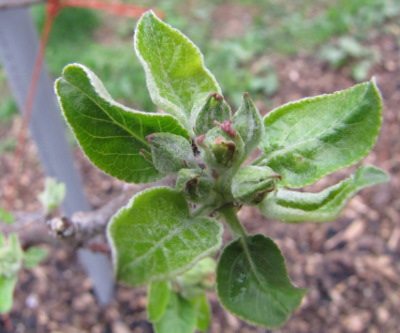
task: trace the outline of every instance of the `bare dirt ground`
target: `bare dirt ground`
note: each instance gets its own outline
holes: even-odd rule
[[[391,174],[391,183],[365,190],[355,197],[338,220],[323,224],[306,223],[299,225],[290,225],[268,220],[252,209],[245,209],[240,213],[250,233],[264,233],[278,242],[286,258],[290,277],[296,285],[308,289],[308,294],[299,309],[284,327],[274,330],[268,330],[247,324],[229,314],[221,308],[214,294],[210,294],[214,316],[209,332],[216,333],[252,332],[299,333],[349,332],[394,333],[399,332],[400,322],[400,180],[399,176],[400,170],[400,75],[399,52],[395,37],[383,35],[370,42],[371,46],[380,50],[382,57],[370,72],[376,77],[384,98],[384,121],[381,135],[374,150],[362,163],[379,166]],[[77,263],[75,253],[62,246],[49,247],[51,255],[43,264],[31,270],[21,271],[13,309],[11,313],[12,332],[46,333],[51,332],[88,332],[99,333],[152,332],[151,326],[146,320],[146,294],[144,289],[133,290],[119,285],[116,289],[115,298],[109,306],[102,309],[95,303],[91,283]],[[310,57],[299,56],[283,60],[278,58],[272,61],[278,72],[281,85],[279,92],[273,99],[274,106],[303,97],[345,89],[354,84],[347,69],[332,71],[323,63]],[[122,184],[103,174],[91,165],[77,149],[77,163],[85,181],[86,191],[93,206],[99,206],[120,191]],[[38,207],[36,196],[43,184],[43,175],[37,162],[33,145],[29,144],[25,160],[24,171],[20,178],[19,193],[14,209],[33,211]],[[0,156],[0,186],[6,194],[13,156],[9,153]],[[310,189],[315,190],[344,178],[348,171],[335,173],[327,180],[321,181]],[[1,139],[15,135],[19,119],[15,119],[13,123],[0,129]],[[6,332],[4,324],[0,318],[0,332]],[[262,101],[259,105],[264,113],[268,111]]]

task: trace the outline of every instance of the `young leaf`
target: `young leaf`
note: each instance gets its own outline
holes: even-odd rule
[[[46,212],[49,213],[53,212],[63,201],[65,197],[66,193],[66,188],[64,183],[57,183],[56,179],[49,177],[45,179],[45,187],[43,191],[39,195],[39,199]]]
[[[259,204],[259,209],[265,216],[286,222],[293,222],[293,223],[306,221],[323,222],[332,220],[338,217],[348,202],[355,193],[364,188],[388,181],[388,175],[383,171],[377,168],[369,166],[364,166],[357,169],[356,173],[345,180],[318,193],[308,193],[291,191],[280,187],[276,192],[269,195],[264,201]]]
[[[168,305],[163,317],[154,323],[155,333],[194,333],[196,326],[196,314],[194,309],[190,303],[184,298],[175,292],[171,291]]]
[[[179,31],[158,19],[154,13],[150,11],[144,14],[138,23],[135,34],[134,41],[136,53],[144,68],[149,92],[154,103],[167,112],[175,116],[188,128],[190,113],[194,106],[194,102],[212,92],[220,93],[220,89],[214,77],[204,65],[203,57],[199,49],[185,36]]]
[[[272,240],[261,235],[252,235],[245,238],[240,237],[227,245],[220,256],[217,268],[217,289],[220,300],[223,306],[233,313],[249,322],[271,328],[281,326],[299,305],[305,293],[304,289],[297,288],[292,285],[288,277],[283,256],[277,246]]]
[[[189,268],[198,260],[218,250],[221,244],[222,225],[214,219],[206,217],[193,218],[190,213],[188,205],[182,193],[167,187],[155,187],[141,192],[133,197],[131,201],[114,216],[109,224],[108,231],[108,239],[111,246],[115,268],[117,278],[128,285],[135,286],[158,280],[166,279],[183,272]]]
[[[25,251],[24,254],[25,267],[30,268],[32,268],[36,266],[48,256],[49,254],[47,250],[43,248],[39,247],[32,247]]]
[[[162,177],[151,162],[142,155],[141,150],[150,151],[150,147],[146,140],[146,136],[156,132],[165,132],[188,137],[186,130],[182,128],[177,119],[168,115],[141,112],[129,109],[111,99],[108,93],[98,78],[88,69],[81,65],[72,64],[65,67],[62,77],[56,81],[55,88],[64,114],[84,152],[95,165],[105,172],[121,180],[138,183],[154,181]]]
[[[195,297],[190,298],[189,301],[195,311],[197,320],[197,322],[196,326],[198,330],[203,332],[207,332],[209,326],[211,321],[211,313],[210,304],[205,293]]]
[[[7,277],[0,275],[0,314],[4,314],[9,312],[11,310],[13,301],[13,294],[15,286],[17,281],[17,277],[15,276],[11,277]]]
[[[376,140],[381,124],[381,115],[382,103],[380,93],[373,79],[373,81],[357,85],[347,90],[328,95],[324,95],[312,98],[308,98],[281,106],[267,115],[264,120],[266,134],[262,144],[265,155],[264,160],[259,164],[268,166],[282,176],[282,185],[296,188],[310,184],[326,175],[344,167],[352,165],[362,159],[372,148]]]
[[[238,110],[234,115],[232,120],[234,127],[239,133],[244,143],[245,154],[246,156],[252,152],[257,146],[260,142],[264,134],[264,127],[259,110],[257,108],[251,99],[248,93],[243,93],[243,100],[242,104]]]
[[[169,285],[167,281],[161,281],[157,282],[153,282],[149,284],[148,291],[148,302],[147,306],[148,318],[150,321],[155,322],[159,320],[164,314],[166,310],[168,305],[171,292]]]

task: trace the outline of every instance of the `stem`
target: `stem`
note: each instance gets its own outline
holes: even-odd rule
[[[238,237],[242,236],[243,237],[247,237],[247,233],[237,216],[233,205],[227,205],[220,209],[220,213],[221,212],[233,235]]]

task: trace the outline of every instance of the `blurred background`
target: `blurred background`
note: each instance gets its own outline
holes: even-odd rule
[[[302,0],[234,0],[230,1],[120,0],[125,3],[155,8],[164,12],[166,21],[186,34],[203,51],[206,65],[216,77],[226,98],[235,110],[239,105],[243,91],[248,91],[263,114],[284,103],[305,97],[342,90],[375,76],[384,97],[384,122],[382,133],[374,150],[362,163],[379,166],[391,174],[391,183],[363,191],[355,197],[339,220],[321,225],[308,223],[295,226],[267,220],[251,209],[242,210],[241,214],[250,232],[266,234],[278,242],[287,259],[289,273],[295,284],[310,290],[301,307],[284,327],[272,331],[254,327],[226,313],[212,294],[214,318],[209,332],[379,332],[396,333],[400,326],[400,178],[400,112],[400,0]],[[62,247],[51,247],[51,254],[42,265],[21,274],[11,318],[16,332],[152,332],[145,313],[146,296],[144,290],[118,286],[114,300],[108,308],[102,310],[96,303],[90,281],[76,263],[75,253]],[[116,100],[138,110],[155,111],[146,88],[144,73],[134,53],[132,39],[136,21],[88,9],[65,8],[56,18],[46,50],[46,64],[54,79],[59,77],[65,65],[72,62],[82,63],[95,72]],[[4,71],[0,66],[0,188],[6,189],[9,183],[21,120]],[[38,195],[43,188],[45,177],[38,161],[34,144],[28,141],[23,159],[24,168],[19,178],[19,195],[8,209],[35,212],[39,208]],[[73,138],[69,135],[77,166],[84,180],[85,191],[92,207],[100,207],[123,189],[123,184],[98,171],[82,155]],[[45,18],[44,4],[31,6],[31,12],[38,29],[42,29]],[[349,171],[345,170],[319,182],[308,190],[316,190],[343,179]]]

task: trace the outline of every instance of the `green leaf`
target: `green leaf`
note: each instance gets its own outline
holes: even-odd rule
[[[148,291],[148,302],[147,306],[148,318],[150,321],[155,322],[159,320],[164,314],[166,310],[168,305],[171,292],[170,291],[169,283],[166,281],[160,281],[158,282],[153,282],[149,284]]]
[[[240,237],[227,245],[220,256],[217,268],[217,290],[222,305],[231,312],[249,322],[268,327],[277,327],[285,323],[291,314],[300,304],[305,293],[304,289],[297,288],[292,285],[288,277],[283,256],[277,246],[272,240],[261,235],[252,235],[245,238]]]
[[[202,293],[204,294],[189,299],[189,301],[194,309],[196,314],[197,322],[196,326],[198,330],[202,331],[203,332],[207,332],[209,326],[211,321],[211,313],[210,304],[205,293]]]
[[[49,213],[53,212],[63,201],[65,197],[66,193],[66,188],[64,183],[57,183],[56,179],[48,177],[45,180],[45,187],[43,191],[39,195],[39,199],[43,206],[46,212]]]
[[[283,177],[281,185],[297,188],[310,184],[330,173],[358,162],[372,149],[380,129],[382,102],[380,94],[374,80],[369,82],[357,85],[347,90],[328,95],[324,95],[312,98],[308,98],[281,106],[270,113],[264,119],[266,133],[262,145],[265,156],[260,164],[269,166]]]
[[[291,191],[280,187],[275,193],[269,195],[264,201],[259,204],[259,209],[265,216],[287,222],[301,222],[306,221],[323,222],[332,220],[338,217],[352,196],[360,190],[364,188],[388,181],[388,175],[383,171],[377,168],[369,166],[357,168],[356,173],[345,180],[318,193],[310,193]]]
[[[0,208],[0,222],[3,222],[7,224],[11,224],[15,222],[15,218],[14,217],[10,212],[5,209],[1,207]]]
[[[175,292],[171,291],[168,305],[163,317],[161,319],[154,323],[155,333],[194,333],[196,326],[196,314],[194,309],[188,301],[184,298]]]
[[[30,268],[32,268],[36,266],[48,256],[49,254],[47,250],[41,247],[32,247],[25,251],[24,254],[25,267]]]
[[[200,259],[218,250],[221,244],[222,225],[214,219],[207,217],[192,217],[187,203],[182,193],[167,187],[156,187],[139,193],[133,197],[131,201],[114,216],[109,224],[108,233],[108,238],[111,246],[117,278],[129,285],[134,286],[144,284],[153,281],[167,279],[185,271]]]
[[[72,64],[65,67],[62,77],[56,81],[55,88],[64,114],[84,152],[95,165],[105,172],[119,179],[129,182],[140,183],[154,181],[162,177],[151,162],[140,152],[143,150],[149,153],[150,149],[145,137],[150,134],[157,132],[165,132],[188,137],[187,131],[182,128],[177,119],[169,115],[142,112],[129,109],[111,99],[105,88],[97,77],[88,69],[81,65]]]
[[[185,36],[179,31],[158,19],[154,13],[150,11],[143,15],[137,26],[134,41],[136,53],[144,68],[149,92],[154,103],[167,112],[175,116],[188,128],[188,119],[196,101],[201,99],[211,92],[215,92],[220,93],[220,89],[214,77],[204,65],[203,57],[199,49]]]
[[[4,314],[9,312],[11,310],[13,302],[13,294],[15,286],[17,281],[17,277],[7,277],[0,275],[0,314]]]

